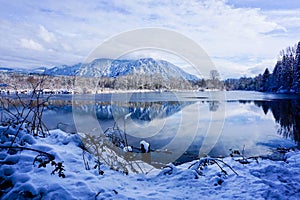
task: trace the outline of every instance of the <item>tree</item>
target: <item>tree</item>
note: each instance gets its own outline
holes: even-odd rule
[[[263,75],[259,74],[259,75],[253,78],[249,78],[243,77],[239,79],[232,80],[227,80],[225,81],[227,88],[242,90],[270,91],[273,92],[285,92],[289,93],[291,92],[295,93],[300,94],[300,42],[293,47],[289,47],[284,50],[280,50],[280,56],[275,66],[272,75],[267,67]]]
[[[267,91],[269,89],[270,73],[267,67],[265,70],[265,71],[262,76],[261,88],[259,89],[262,91]]]
[[[289,91],[291,87],[293,80],[293,68],[294,58],[292,54],[289,55],[291,56],[285,55],[284,55],[281,63],[282,65],[281,75],[280,80],[280,88],[278,89],[285,91]]]
[[[293,68],[294,68],[293,81],[292,86],[292,90],[296,93],[300,93],[300,42],[299,42],[297,47],[296,52]]]
[[[210,76],[211,80],[214,80],[212,81],[219,79],[219,75],[220,76],[218,71],[216,70],[211,70],[210,72]]]
[[[220,75],[218,71],[216,70],[211,70],[210,73],[210,77],[212,84],[213,88],[218,88],[220,83],[219,76],[220,78]]]
[[[277,91],[280,86],[280,82],[281,76],[282,66],[281,61],[277,61],[277,62],[273,71],[272,78],[272,86],[271,91]]]

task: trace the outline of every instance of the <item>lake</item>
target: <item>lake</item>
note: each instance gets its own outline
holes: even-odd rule
[[[86,95],[60,95],[52,97],[49,106],[44,114],[44,118],[49,129],[60,128],[68,132],[83,132],[96,135],[102,133],[109,127],[113,127],[115,122],[120,129],[125,130],[129,146],[139,147],[140,140],[147,140],[153,150],[160,150],[160,153],[151,153],[151,163],[157,163],[166,164],[170,162],[178,164],[194,160],[202,156],[207,155],[214,157],[222,157],[227,156],[231,153],[230,149],[239,150],[245,149],[246,156],[255,156],[269,154],[278,147],[290,148],[300,143],[300,97],[292,95],[263,93],[244,91],[216,92],[213,92],[153,92]]]

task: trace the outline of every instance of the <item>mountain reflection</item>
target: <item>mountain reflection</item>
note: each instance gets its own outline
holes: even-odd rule
[[[254,101],[255,105],[262,108],[263,111],[266,115],[269,111],[272,112],[272,113],[275,120],[280,126],[277,132],[287,138],[291,138],[300,145],[300,100],[274,100],[272,101]]]
[[[170,101],[168,102],[126,102],[128,103],[115,102],[109,105],[97,104],[95,108],[96,112],[97,118],[101,120],[107,120],[116,119],[124,116],[129,113],[131,114],[130,117],[134,120],[150,121],[154,119],[160,119],[165,118],[174,114],[180,111],[185,107],[193,103],[194,102],[174,102]]]
[[[58,100],[51,100],[48,109],[50,110],[71,112],[74,111],[78,113],[83,114],[95,113],[98,120],[116,120],[121,117],[123,117],[130,112],[131,119],[135,120],[150,121],[154,119],[160,119],[168,117],[180,111],[185,107],[196,102],[189,101],[182,102],[174,101],[140,102],[105,102],[83,101],[79,101],[69,102]]]

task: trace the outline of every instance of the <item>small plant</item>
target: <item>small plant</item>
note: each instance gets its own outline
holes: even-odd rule
[[[81,147],[83,151],[82,156],[84,163],[85,169],[88,170],[90,169],[88,155],[93,155],[94,160],[90,162],[95,162],[94,169],[97,169],[99,175],[105,174],[101,168],[102,164],[109,166],[111,170],[114,170],[125,174],[129,174],[129,172],[138,173],[147,173],[140,165],[140,161],[134,159],[135,154],[130,152],[124,152],[123,148],[122,148],[111,141],[111,137],[106,136],[111,135],[108,131],[104,134],[101,134],[98,136],[87,134],[82,135],[82,142]]]
[[[228,149],[231,151],[230,156],[230,157],[239,156],[242,154],[238,151],[240,150],[236,150]]]
[[[65,176],[63,173],[64,169],[63,168],[62,162],[57,163],[53,160],[55,159],[54,155],[51,154],[43,151],[27,147],[17,146],[12,146],[14,147],[8,146],[0,146],[0,149],[9,149],[11,154],[15,154],[20,151],[26,150],[36,152],[39,154],[34,158],[33,165],[36,166],[37,164],[38,168],[44,168],[51,162],[52,167],[54,165],[55,165],[55,169],[53,170],[51,174],[54,174],[57,170],[58,172],[59,177],[65,178]],[[13,152],[15,153],[12,153]]]
[[[21,151],[27,150],[39,153],[34,159],[33,164],[38,166],[38,168],[44,168],[50,163],[56,167],[51,174],[58,172],[59,177],[65,177],[62,163],[55,163],[54,159],[55,159],[54,155],[48,153],[37,149],[31,148],[26,146],[26,143],[30,145],[35,142],[34,141],[33,137],[46,137],[49,133],[48,129],[42,120],[44,111],[47,106],[50,96],[43,96],[43,87],[45,79],[45,76],[41,76],[37,77],[28,77],[27,82],[31,85],[31,90],[29,94],[20,94],[17,87],[9,86],[17,92],[12,95],[7,95],[1,94],[0,100],[1,118],[1,126],[6,128],[0,133],[1,143],[0,149],[8,149],[8,154],[15,154]]]
[[[90,170],[90,168],[88,160],[87,160],[85,155],[87,154],[85,153],[88,153],[87,149],[82,148],[82,156],[84,163],[85,168],[86,170]]]
[[[175,173],[176,173],[176,168],[173,164],[169,164],[167,165],[162,168],[162,170],[160,174],[165,175],[171,175]]]
[[[50,157],[46,154],[40,154],[36,156],[33,162],[33,164],[34,166],[37,162],[38,164],[38,168],[44,167],[45,168],[47,164],[49,164],[53,159],[54,158]]]
[[[31,86],[31,90],[30,94],[20,94],[17,92],[12,96],[2,95],[0,99],[1,117],[1,123],[3,126],[7,126],[7,129],[2,132],[6,135],[10,128],[15,129],[11,143],[11,147],[15,143],[20,133],[25,130],[27,133],[31,133],[33,136],[37,136],[46,137],[49,133],[47,128],[42,120],[44,110],[51,96],[46,96],[46,97],[42,95],[42,90],[45,77],[43,76],[37,78],[29,77],[28,80]],[[17,91],[16,87],[11,86],[11,87]]]
[[[103,175],[104,173],[104,171],[100,169],[100,166],[101,164],[99,160],[94,161],[97,163],[95,164],[94,169],[98,169],[98,173],[99,175]]]
[[[189,166],[189,169],[191,169],[195,170],[198,174],[199,175],[204,175],[203,171],[207,166],[216,164],[219,168],[220,169],[222,174],[227,175],[228,175],[227,171],[225,170],[224,166],[228,167],[234,174],[238,175],[238,173],[229,165],[223,161],[219,159],[215,158],[205,157],[198,160],[198,161]]]
[[[54,160],[53,162],[52,160],[51,165],[55,167],[55,169],[51,172],[51,176],[52,175],[56,174],[54,173],[57,172],[59,177],[65,178],[65,174],[62,172],[65,171],[63,164],[63,162],[58,162],[57,164]]]
[[[230,156],[232,157],[239,156],[239,157],[241,156],[242,158],[235,160],[241,163],[242,164],[248,164],[250,163],[246,157],[245,154],[245,144],[243,147],[242,153],[239,152],[239,150],[233,150],[229,149],[231,150]]]
[[[235,150],[229,149],[231,151],[230,156],[233,157],[239,157],[239,159],[234,160],[244,165],[245,164],[250,164],[250,161],[248,160],[253,159],[258,163],[258,158],[260,158],[256,156],[248,157],[245,156],[245,146],[244,144],[243,149],[241,154],[239,150]]]

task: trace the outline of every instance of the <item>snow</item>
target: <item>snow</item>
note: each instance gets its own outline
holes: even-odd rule
[[[161,60],[155,60],[152,58],[143,58],[136,60],[114,60],[110,59],[100,58],[101,59],[96,59],[89,63],[78,64],[70,66],[64,65],[44,70],[46,75],[57,75],[72,76],[77,75],[87,77],[112,77],[123,76],[136,73],[137,74],[161,74],[163,77],[168,79],[172,77],[181,77],[187,80],[195,81],[200,79],[199,78],[186,72],[185,71],[169,62]]]
[[[124,152],[132,152],[133,150],[131,146],[125,146],[123,149]]]
[[[150,150],[150,144],[143,140],[141,141],[140,142],[141,147],[143,145],[144,148],[146,153],[148,153]]]
[[[61,178],[57,174],[51,175],[53,168],[50,163],[45,167],[38,168],[37,164],[33,165],[33,161],[38,153],[25,150],[14,154],[8,154],[6,149],[0,151],[0,184],[1,190],[0,195],[1,199],[123,199],[292,199],[300,199],[300,152],[297,150],[286,153],[285,156],[286,161],[274,161],[267,159],[249,160],[250,164],[244,165],[236,161],[236,157],[228,157],[221,160],[228,164],[239,175],[237,175],[225,165],[220,162],[221,167],[227,172],[227,176],[221,171],[217,164],[208,165],[203,167],[201,176],[194,167],[198,164],[203,164],[204,160],[196,161],[176,166],[170,164],[166,167],[162,169],[154,169],[145,174],[132,174],[126,175],[122,173],[111,170],[107,165],[101,165],[101,169],[104,171],[104,175],[99,175],[98,171],[92,167],[90,170],[86,170],[82,157],[81,140],[78,135],[66,133],[60,130],[51,130],[49,136],[45,138],[24,137],[25,133],[21,133],[24,146],[44,151],[55,155],[55,162],[63,162],[65,178]],[[1,139],[1,145],[6,145],[3,139]],[[92,155],[87,159],[92,159]],[[146,145],[147,141],[142,143]]]

